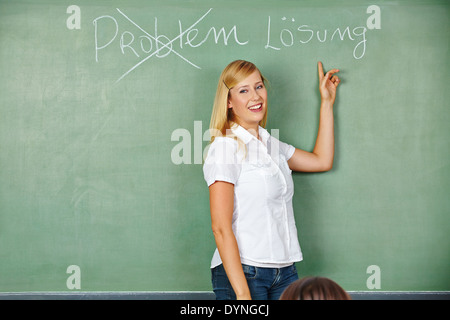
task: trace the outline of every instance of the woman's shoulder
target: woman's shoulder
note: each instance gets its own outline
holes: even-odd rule
[[[295,151],[295,147],[285,142],[279,140],[278,137],[275,137],[271,135],[270,138],[270,142],[272,150],[276,150],[288,160],[290,159]]]
[[[211,144],[207,146],[208,150],[207,153],[206,162],[224,162],[227,158],[226,162],[230,163],[231,159],[235,158],[238,151],[238,143],[233,137],[225,136],[221,136],[215,138]]]

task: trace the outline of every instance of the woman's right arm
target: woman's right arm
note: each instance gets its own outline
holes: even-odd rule
[[[216,243],[224,268],[238,300],[247,300],[251,299],[250,293],[241,263],[237,242],[232,229],[232,220],[234,205],[234,185],[227,182],[217,181],[209,186],[210,198],[210,205],[212,228]]]

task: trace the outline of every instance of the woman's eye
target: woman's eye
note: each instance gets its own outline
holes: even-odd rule
[[[239,92],[241,93],[246,93],[248,91],[244,89]]]

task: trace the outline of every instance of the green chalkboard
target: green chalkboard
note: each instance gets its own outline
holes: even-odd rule
[[[294,173],[294,208],[304,260],[297,264],[300,276],[318,275],[331,277],[348,290],[450,291],[450,197],[449,34],[450,5],[448,1],[154,1],[24,1],[0,1],[0,292],[47,291],[211,291],[209,265],[215,245],[210,226],[208,190],[202,174],[202,154],[208,143],[207,131],[218,77],[225,66],[236,58],[253,61],[270,81],[268,130],[278,129],[281,140],[307,150],[312,150],[318,126],[319,104],[317,61],[322,61],[325,68],[339,67],[341,83],[335,108],[336,157],[333,171],[319,174]]]

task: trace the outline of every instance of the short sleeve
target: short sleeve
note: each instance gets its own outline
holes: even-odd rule
[[[287,160],[289,160],[291,158],[295,151],[295,147],[289,144],[279,141],[280,149],[280,153],[284,155],[286,159]]]
[[[203,168],[204,178],[208,186],[208,187],[216,181],[223,181],[236,184],[240,174],[241,169],[241,165],[237,160],[237,143],[234,139],[226,137],[218,137],[210,144]]]

